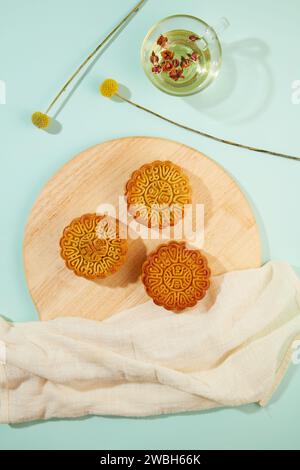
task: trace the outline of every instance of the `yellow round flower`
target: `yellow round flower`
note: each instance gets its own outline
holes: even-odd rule
[[[48,127],[50,123],[51,119],[48,115],[41,112],[34,112],[32,115],[32,123],[37,127],[41,129],[44,129]]]
[[[100,86],[99,90],[102,95],[109,98],[113,96],[117,93],[119,88],[119,84],[113,79],[106,79]]]

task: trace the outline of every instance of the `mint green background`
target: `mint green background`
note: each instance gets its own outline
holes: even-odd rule
[[[37,320],[37,314],[27,290],[22,263],[22,243],[24,226],[33,203],[48,178],[65,162],[84,149],[108,139],[131,135],[161,136],[185,143],[202,151],[224,166],[239,182],[253,204],[260,225],[264,248],[264,259],[283,259],[292,264],[300,275],[300,231],[299,212],[300,190],[300,163],[273,158],[228,147],[175,128],[124,104],[118,104],[100,97],[96,88],[103,78],[111,75],[129,88],[134,100],[188,124],[227,138],[254,145],[267,147],[299,155],[299,127],[300,105],[291,104],[292,82],[300,78],[299,44],[300,38],[299,20],[300,8],[299,0],[274,1],[270,0],[211,0],[204,2],[193,0],[149,0],[143,9],[105,50],[76,88],[58,116],[63,128],[61,133],[53,135],[35,129],[30,122],[31,111],[44,109],[59,87],[91,49],[134,4],[137,0],[86,0],[81,2],[72,0],[0,0],[0,79],[5,80],[7,88],[7,105],[0,105],[1,211],[0,312],[16,321]],[[261,409],[255,405],[234,409],[149,419],[132,419],[95,417],[71,421],[56,421],[18,426],[0,426],[0,449],[179,449],[300,448],[299,429],[300,414],[299,403],[300,368],[292,365],[284,383],[268,409]],[[165,95],[152,87],[145,77],[139,62],[139,50],[143,37],[151,26],[162,17],[180,12],[196,15],[214,25],[223,14],[230,19],[231,27],[223,34],[224,58],[222,72],[217,82],[202,94],[184,99]]]

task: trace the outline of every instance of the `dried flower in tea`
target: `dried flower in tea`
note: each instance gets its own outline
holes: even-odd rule
[[[174,52],[170,50],[165,50],[161,52],[161,55],[164,60],[172,60],[174,57]]]
[[[152,68],[152,72],[156,74],[160,74],[162,69],[160,65],[157,65]]]
[[[171,71],[173,67],[173,63],[170,61],[166,61],[162,63],[162,68],[163,72],[167,72]]]
[[[158,45],[162,47],[165,47],[168,41],[168,38],[162,35],[158,38],[157,42],[157,46]]]
[[[189,57],[192,61],[197,62],[197,61],[199,58],[199,54],[198,54],[195,52],[191,53],[193,54],[188,54]]]
[[[157,65],[159,62],[159,58],[155,53],[153,50],[152,53],[150,57],[150,61],[153,65]]]
[[[182,56],[181,58],[181,62],[180,64],[183,69],[188,68],[191,64],[191,60],[188,58],[186,58]]]
[[[180,77],[181,78],[184,78],[183,73],[183,69],[181,68],[173,68],[169,74],[169,77],[175,81],[178,81]]]
[[[190,35],[189,38],[190,41],[193,42],[194,42],[200,39],[198,36],[194,35]]]

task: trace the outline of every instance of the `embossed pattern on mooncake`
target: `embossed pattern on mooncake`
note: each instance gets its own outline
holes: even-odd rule
[[[162,306],[166,309],[176,312],[182,311],[188,307],[192,307],[205,296],[210,284],[210,279],[211,273],[206,259],[199,250],[193,250],[186,248],[185,243],[171,242],[167,244],[162,245],[153,253],[149,255],[142,268],[142,280],[148,294],[156,304]]]
[[[128,248],[127,239],[120,239],[120,225],[118,221],[107,216],[94,214],[86,214],[78,218],[74,219],[69,226],[64,229],[63,235],[60,241],[61,255],[65,262],[67,267],[77,275],[89,279],[105,278],[118,270],[125,260]]]
[[[162,228],[175,225],[183,216],[184,210],[184,205],[191,203],[191,189],[188,178],[180,167],[169,161],[156,161],[145,165],[133,173],[131,178],[126,185],[126,194],[129,213],[140,223],[149,227],[156,228]]]

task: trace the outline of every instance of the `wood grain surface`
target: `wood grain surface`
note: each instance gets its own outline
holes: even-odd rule
[[[73,219],[85,213],[96,212],[101,204],[112,204],[118,208],[118,198],[124,194],[124,187],[133,172],[144,164],[157,160],[169,160],[181,166],[190,178],[193,194],[193,204],[204,204],[204,242],[203,251],[206,255],[214,275],[234,270],[261,266],[261,246],[259,232],[252,209],[236,182],[219,165],[196,150],[175,142],[158,138],[142,137],[130,137],[102,143],[83,152],[63,166],[49,181],[38,198],[31,212],[26,229],[24,241],[24,257],[26,276],[29,289],[41,319],[46,320],[61,316],[80,316],[92,319],[102,319],[146,301],[147,297],[140,279],[141,266],[148,253],[161,243],[161,240],[146,240],[141,237],[133,237],[129,242],[129,253],[127,261],[120,271],[104,280],[90,281],[76,276],[66,268],[60,256],[59,242],[64,228]]]

